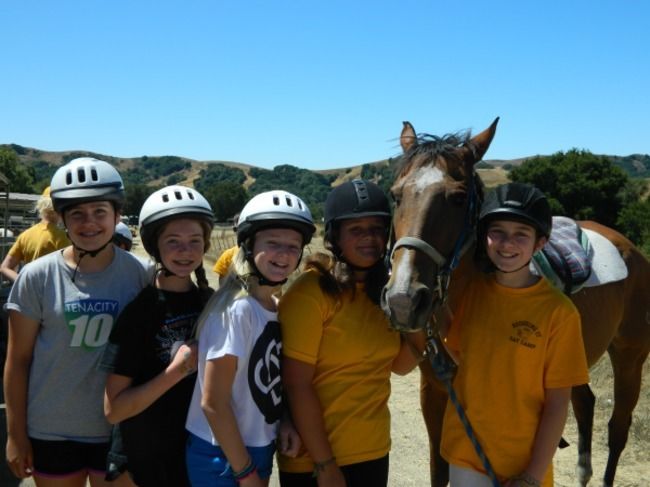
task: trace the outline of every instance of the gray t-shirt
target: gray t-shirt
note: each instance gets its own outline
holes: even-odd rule
[[[49,254],[28,264],[20,273],[11,291],[6,307],[39,322],[40,326],[34,348],[29,380],[27,420],[29,437],[46,440],[73,440],[91,442],[108,441],[111,429],[103,414],[103,395],[107,374],[97,367],[113,326],[119,314],[151,279],[153,268],[134,256],[116,247],[114,259],[105,270],[94,273],[77,272],[73,283],[74,269],[67,266],[60,251]]]

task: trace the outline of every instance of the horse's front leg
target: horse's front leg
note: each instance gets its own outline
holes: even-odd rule
[[[612,365],[614,378],[614,407],[608,426],[608,440],[609,454],[603,483],[604,487],[613,487],[617,467],[620,456],[627,442],[632,418],[632,413],[638,401],[641,389],[643,365],[648,355],[647,347],[624,346],[616,340],[610,346],[608,351]]]
[[[430,478],[432,487],[446,487],[449,481],[449,470],[447,462],[440,456],[440,447],[443,417],[447,401],[447,394],[443,386],[434,376],[430,365],[427,360],[420,365],[421,373],[421,388],[420,395],[422,412],[427,429],[429,439],[430,451]]]
[[[578,445],[578,463],[576,468],[577,480],[582,487],[586,486],[591,478],[593,473],[591,459],[593,422],[594,416],[595,397],[588,384],[573,387],[571,400],[573,409],[577,424],[579,438]]]

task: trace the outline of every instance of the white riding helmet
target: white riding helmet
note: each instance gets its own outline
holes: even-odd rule
[[[288,192],[281,190],[275,190],[255,195],[244,207],[239,216],[237,231],[237,240],[239,246],[258,231],[267,228],[290,228],[299,232],[303,237],[303,245],[307,245],[311,240],[315,228],[310,210],[303,200]]]
[[[115,234],[122,236],[122,237],[131,242],[132,242],[133,238],[132,232],[130,230],[128,226],[124,223],[120,221],[121,222],[118,222],[115,228]]]
[[[124,201],[124,187],[122,179],[116,169],[110,163],[89,157],[81,157],[73,160],[57,169],[51,180],[50,189],[50,195],[55,211],[61,213],[68,208],[77,204],[95,201],[111,201],[119,211]]]
[[[197,191],[191,188],[178,185],[172,185],[156,191],[147,198],[141,209],[139,218],[141,239],[146,251],[155,257],[158,255],[156,242],[158,229],[168,221],[178,218],[195,218],[207,222],[212,229],[214,222],[214,214],[208,201]]]

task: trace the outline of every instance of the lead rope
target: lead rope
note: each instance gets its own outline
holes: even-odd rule
[[[445,386],[451,401],[470,441],[494,487],[502,487],[499,482],[488,458],[475,435],[474,431],[468,418],[460,403],[453,387],[452,382],[455,372],[455,366],[444,353],[441,352],[434,336],[433,329],[429,322],[426,329],[427,336],[426,353],[429,359],[430,364],[436,376]]]

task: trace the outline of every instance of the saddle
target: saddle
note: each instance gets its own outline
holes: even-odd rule
[[[567,217],[559,216],[554,216],[551,235],[543,249],[535,254],[531,263],[540,274],[546,277],[557,287],[561,289],[568,295],[575,293],[582,289],[592,273],[592,259],[593,253],[589,239],[575,221]]]

